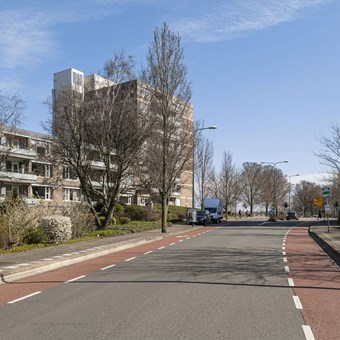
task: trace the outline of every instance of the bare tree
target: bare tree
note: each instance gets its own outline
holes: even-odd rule
[[[211,180],[213,169],[213,146],[212,142],[201,134],[199,134],[195,139],[195,158],[195,183],[197,183],[198,190],[194,192],[197,193],[197,197],[200,203],[201,209],[203,210],[204,197],[206,197],[209,185]]]
[[[222,165],[219,176],[221,187],[221,194],[223,198],[224,205],[226,212],[226,217],[228,217],[228,212],[230,208],[236,206],[240,196],[242,190],[242,186],[239,172],[234,164],[233,165],[232,156],[230,152],[224,152],[223,156]],[[236,209],[235,212],[236,215]]]
[[[0,164],[5,164],[5,161],[11,148],[11,141],[18,126],[22,123],[23,117],[23,113],[25,108],[25,104],[18,94],[10,95],[5,95],[0,90],[0,137],[7,137],[5,138],[1,138],[1,145]]]
[[[242,181],[242,188],[243,186],[242,195],[243,200],[249,207],[250,211],[250,215],[254,214],[253,213],[254,205],[259,204],[260,198],[261,186],[261,182],[260,178],[261,178],[262,167],[260,164],[252,162],[247,162],[242,165],[243,167],[241,175]]]
[[[167,230],[167,217],[169,201],[172,194],[183,181],[187,181],[190,177],[188,174],[185,178],[185,171],[190,172],[192,168],[193,126],[192,121],[192,109],[190,104],[191,94],[191,87],[186,78],[187,73],[180,36],[172,32],[165,22],[161,28],[157,27],[154,32],[153,40],[149,47],[146,66],[142,71],[141,79],[150,86],[151,96],[151,113],[156,125],[155,132],[152,136],[151,147],[147,154],[148,166],[148,174],[154,187],[158,189],[162,207],[162,225],[161,230],[164,234]]]
[[[49,123],[48,127],[53,134],[52,155],[60,163],[67,166],[76,173],[87,201],[94,216],[98,227],[105,228],[111,221],[115,205],[122,194],[132,186],[135,174],[140,165],[139,160],[143,158],[145,141],[149,138],[151,120],[144,120],[136,105],[137,89],[137,81],[130,81],[133,77],[133,60],[122,53],[115,55],[114,59],[106,62],[104,69],[104,77],[90,79],[83,94],[67,89],[60,91],[53,105],[53,118]],[[102,202],[105,219],[101,220],[99,215],[94,206],[93,201]]]
[[[313,213],[313,202],[314,198],[319,197],[321,192],[322,192],[321,186],[311,182],[305,181],[301,181],[300,183],[296,184],[294,192],[294,208],[296,208],[296,210],[303,211],[304,216],[312,215]]]
[[[265,165],[262,169],[261,177],[260,182],[261,180],[261,186],[260,199],[265,208],[265,213],[267,217],[268,215],[269,207],[270,205],[273,201],[273,185],[270,184],[273,183],[274,172],[274,168],[271,166]]]
[[[340,126],[334,123],[331,127],[331,136],[323,136],[318,139],[321,144],[322,148],[319,152],[314,154],[319,158],[320,158],[321,164],[325,165],[332,171],[339,174],[340,172]]]

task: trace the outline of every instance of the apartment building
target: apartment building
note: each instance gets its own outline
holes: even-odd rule
[[[62,172],[65,169],[55,168],[49,160],[49,156],[51,141],[49,136],[41,133],[21,129],[5,130],[1,132],[1,141],[0,150],[1,156],[0,179],[0,196],[1,200],[11,193],[26,197],[27,203],[34,204],[41,201],[48,202],[56,201],[59,204],[71,201],[79,201],[81,196],[80,191],[79,182],[71,178],[67,171]]]
[[[85,200],[79,180],[67,166],[60,165],[56,166],[51,153],[51,147],[52,139],[49,135],[21,129],[11,130],[9,129],[1,132],[0,155],[0,200],[4,199],[9,193],[17,194],[25,197],[28,203],[33,204],[40,202],[54,202],[60,205],[71,204]],[[83,72],[72,68],[54,74],[52,96],[55,101],[60,91],[68,87],[84,96],[86,86],[91,83],[95,90],[114,85],[111,81],[96,74],[85,76]],[[178,190],[172,194],[170,204],[178,206],[190,207],[192,195],[192,172],[184,172],[178,179]],[[134,80],[120,85],[133,89],[132,96],[136,108],[141,114],[145,113],[148,89],[145,83]],[[131,188],[119,198],[126,203],[144,205],[151,201],[156,201],[156,193],[139,191],[131,178]],[[102,165],[97,161],[93,161],[93,171],[101,171]],[[192,110],[187,118],[192,121]],[[97,197],[91,197],[92,201],[96,201]]]

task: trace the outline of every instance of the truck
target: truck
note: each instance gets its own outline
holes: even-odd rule
[[[216,223],[220,223],[220,222],[223,217],[223,203],[222,199],[216,198],[204,198],[203,204],[204,208],[203,209],[209,211],[212,218],[212,221]]]

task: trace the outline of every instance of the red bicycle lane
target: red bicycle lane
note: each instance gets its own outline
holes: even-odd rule
[[[187,231],[178,235],[151,242],[113,253],[75,264],[71,265],[16,281],[0,285],[0,305],[10,303],[35,294],[54,287],[58,285],[76,280],[96,271],[107,269],[125,261],[129,261],[134,259],[139,256],[147,254],[156,251],[183,241],[188,238],[194,237],[214,229],[214,227],[195,229],[191,231]]]
[[[301,312],[306,325],[310,326],[315,339],[320,340],[333,340],[340,339],[340,269],[319,246],[315,242],[308,233],[308,227],[296,227],[291,229],[286,238],[285,251],[287,262],[288,277],[293,279],[293,289],[295,294],[301,302],[302,307]]]

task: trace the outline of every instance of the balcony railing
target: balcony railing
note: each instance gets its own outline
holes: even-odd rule
[[[20,173],[4,171],[0,171],[0,180],[3,179],[23,181],[29,181],[33,182],[37,181],[37,175],[33,173]]]
[[[13,147],[4,145],[0,145],[0,152],[4,152],[8,153],[12,155],[25,156],[23,157],[35,158],[37,157],[37,153],[35,150],[26,148],[22,148],[14,146]]]

